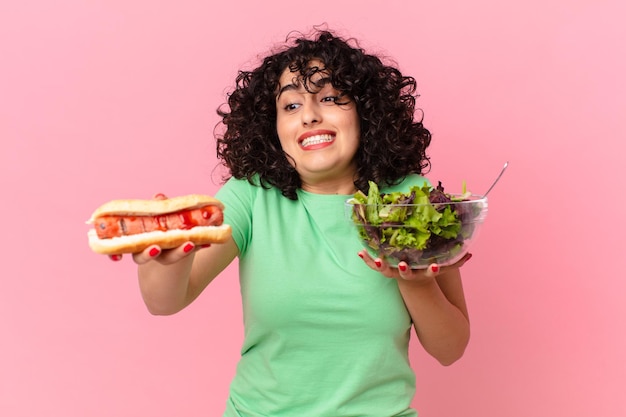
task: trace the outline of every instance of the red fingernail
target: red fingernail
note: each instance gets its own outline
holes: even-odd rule
[[[403,264],[399,264],[398,267],[400,271],[405,272],[407,269],[407,265]]]
[[[382,262],[379,260],[377,259],[374,261],[377,267],[380,268],[382,266]]]
[[[194,245],[190,243],[189,243],[185,245],[183,249],[184,252],[187,253],[194,249]]]
[[[120,261],[122,259],[122,255],[110,255],[110,259],[113,261]]]
[[[439,266],[437,265],[432,265],[432,272],[437,273],[439,270]]]
[[[152,248],[149,252],[149,256],[152,257],[153,257],[157,256],[160,252],[161,251],[157,248]]]
[[[362,259],[364,259],[364,255],[360,252],[359,251],[358,256]]]

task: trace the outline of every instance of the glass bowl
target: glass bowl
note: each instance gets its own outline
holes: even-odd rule
[[[451,265],[460,260],[468,251],[470,245],[476,238],[479,230],[486,217],[488,208],[487,197],[475,195],[448,194],[453,201],[442,203],[404,204],[360,204],[351,199],[346,201],[345,206],[347,220],[355,227],[355,234],[373,258],[380,258],[395,268],[400,261],[405,261],[413,269],[423,269],[434,263],[443,266]],[[375,221],[369,222],[365,218],[373,218],[368,213],[376,212]]]

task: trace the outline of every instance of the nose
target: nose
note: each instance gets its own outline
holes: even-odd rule
[[[308,126],[320,123],[322,121],[322,117],[319,106],[314,100],[308,100],[303,106],[301,114],[302,120],[303,125]]]

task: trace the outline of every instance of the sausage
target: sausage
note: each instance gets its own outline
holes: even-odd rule
[[[98,238],[105,239],[161,230],[162,231],[178,229],[186,230],[198,226],[220,226],[223,222],[223,213],[221,209],[214,205],[208,205],[200,208],[185,210],[174,213],[152,216],[125,216],[111,215],[99,217],[95,219],[95,230]]]

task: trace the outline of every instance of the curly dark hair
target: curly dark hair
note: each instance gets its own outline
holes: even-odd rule
[[[251,71],[240,71],[236,79],[236,87],[227,100],[228,111],[222,106],[217,111],[225,128],[224,134],[217,135],[217,156],[231,173],[226,177],[245,178],[253,184],[265,187],[276,186],[288,199],[297,199],[296,190],[301,187],[301,179],[280,145],[276,125],[276,99],[280,77],[286,68],[301,74],[305,85],[312,74],[308,69],[309,62],[315,58],[324,64],[332,86],[354,100],[360,120],[361,135],[356,157],[357,172],[354,181],[356,188],[368,192],[370,180],[380,184],[397,184],[411,173],[422,174],[431,164],[426,152],[431,140],[430,132],[423,126],[421,118],[416,121],[416,82],[413,77],[405,76],[395,67],[384,64],[379,57],[365,53],[354,39],[343,39],[326,30],[316,30],[312,36],[288,37],[286,45],[280,50],[265,58],[260,66]]]

